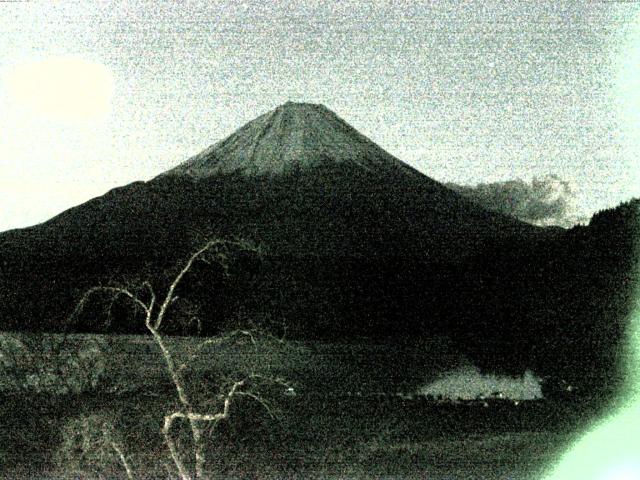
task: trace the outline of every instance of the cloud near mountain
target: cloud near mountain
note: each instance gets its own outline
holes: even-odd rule
[[[453,183],[445,184],[450,188],[460,194],[472,200],[481,206],[488,209],[513,216],[523,221],[542,226],[555,225],[565,227],[570,227],[578,223],[586,222],[588,220],[578,216],[575,205],[575,188],[567,181],[556,175],[550,174],[540,178],[534,177],[530,184],[520,179],[489,183],[480,183],[475,186],[460,185]]]

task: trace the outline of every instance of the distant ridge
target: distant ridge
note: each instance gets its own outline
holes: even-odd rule
[[[248,123],[231,135],[166,173],[170,175],[187,175],[199,179],[218,174],[239,173],[250,175],[280,174],[317,167],[327,162],[342,165],[356,166],[366,170],[405,169],[407,173],[420,175],[419,173],[384,150],[360,133],[337,115],[323,105],[317,104],[288,102]]]

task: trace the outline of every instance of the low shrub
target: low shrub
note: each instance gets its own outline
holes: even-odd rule
[[[104,338],[96,336],[71,339],[63,335],[2,333],[0,337],[0,391],[6,393],[47,393],[60,395],[69,394],[76,394],[94,391],[100,387],[105,377],[107,343]]]
[[[62,440],[54,458],[59,467],[73,476],[83,478],[89,477],[93,478],[99,473],[100,478],[117,476],[124,477],[126,469],[122,461],[122,440],[114,427],[113,422],[101,415],[91,414],[74,418],[70,418],[62,428],[61,434]]]

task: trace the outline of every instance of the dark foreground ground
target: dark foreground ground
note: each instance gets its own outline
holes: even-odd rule
[[[379,477],[453,479],[512,479],[539,478],[543,469],[555,462],[582,423],[581,416],[571,408],[543,402],[526,402],[516,406],[507,404],[484,407],[476,405],[437,405],[420,400],[406,401],[396,398],[298,398],[280,402],[280,419],[272,420],[251,405],[238,405],[237,417],[219,428],[211,437],[208,469],[222,478],[364,478]],[[112,419],[120,434],[121,445],[141,478],[167,478],[161,460],[167,458],[160,431],[162,415],[171,405],[157,396],[88,396],[51,399],[8,397],[1,399],[3,424],[0,439],[3,477],[54,478],[77,475],[98,478],[99,474],[125,476],[114,458],[101,459],[80,458],[67,473],[57,456],[64,439],[63,431],[77,419],[95,416]],[[241,406],[249,412],[241,416]],[[85,455],[78,446],[78,456]]]
[[[204,386],[220,381],[214,374],[228,362],[236,364],[257,362],[278,374],[294,378],[295,394],[275,390],[259,392],[272,401],[275,419],[270,417],[262,406],[248,398],[240,399],[234,406],[230,420],[207,432],[207,468],[213,478],[405,478],[454,479],[536,479],[560,457],[577,433],[583,430],[598,412],[588,397],[522,402],[499,401],[461,404],[437,403],[418,396],[410,399],[387,393],[405,390],[415,382],[416,363],[433,361],[415,358],[403,364],[397,350],[379,346],[326,345],[316,350],[298,349],[292,354],[267,354],[254,351],[252,355],[217,351],[216,356],[202,357],[189,382]],[[96,426],[108,421],[113,436],[131,464],[136,478],[176,478],[167,472],[167,452],[161,433],[163,416],[177,407],[176,394],[161,367],[154,345],[131,336],[111,341],[106,383],[97,391],[63,395],[5,392],[0,398],[0,477],[5,478],[124,478],[124,470],[111,449],[106,448]],[[177,427],[178,444],[186,453],[190,446],[187,428]],[[441,367],[453,362],[442,347],[428,349],[437,353]],[[208,370],[213,362],[217,365],[214,373]],[[203,409],[208,405],[204,394]]]

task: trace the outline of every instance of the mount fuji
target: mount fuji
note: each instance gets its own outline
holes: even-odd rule
[[[605,269],[603,257],[592,253],[591,229],[542,229],[499,213],[488,211],[394,157],[322,105],[289,102],[251,121],[226,138],[153,179],[122,186],[33,227],[0,233],[0,329],[135,332],[144,330],[139,320],[122,306],[119,319],[106,321],[100,310],[71,326],[67,319],[82,292],[93,285],[148,279],[162,288],[170,274],[205,238],[243,238],[260,245],[261,258],[244,257],[232,265],[229,278],[214,268],[196,268],[189,289],[180,295],[199,307],[205,333],[215,333],[248,317],[265,326],[284,324],[292,336],[344,338],[437,333],[461,339],[490,364],[495,353],[525,365],[546,330],[552,335],[573,335],[563,325],[578,325],[580,308],[588,309],[590,298],[577,298],[576,270],[583,260]],[[549,353],[554,341],[541,341],[537,356],[554,359]],[[173,309],[174,320],[190,311],[186,304]],[[590,324],[596,337],[601,317]],[[602,277],[594,274],[592,286]]]

